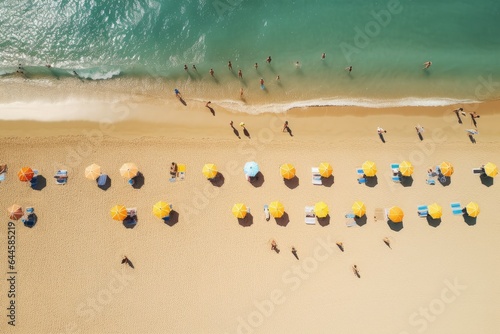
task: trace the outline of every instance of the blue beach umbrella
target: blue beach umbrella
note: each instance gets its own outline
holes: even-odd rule
[[[244,170],[245,174],[251,177],[255,177],[259,171],[259,167],[257,163],[253,161],[252,161],[245,163]]]

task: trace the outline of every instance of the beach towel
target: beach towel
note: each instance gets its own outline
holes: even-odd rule
[[[0,182],[5,180],[5,175],[7,174],[4,173],[2,174],[0,174]]]

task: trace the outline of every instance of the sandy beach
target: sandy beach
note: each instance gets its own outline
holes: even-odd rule
[[[172,97],[162,102],[152,99],[111,105],[75,102],[4,106],[7,112],[42,112],[45,108],[78,114],[78,107],[95,111],[94,121],[69,120],[65,122],[0,121],[2,142],[0,163],[9,164],[6,180],[0,183],[0,207],[4,208],[0,247],[3,251],[2,272],[7,273],[8,218],[5,209],[13,204],[34,207],[39,221],[31,230],[16,220],[16,327],[9,325],[6,315],[9,299],[2,298],[3,319],[0,328],[3,333],[392,333],[494,333],[498,332],[500,271],[495,265],[500,259],[500,226],[498,222],[498,180],[486,187],[471,170],[488,162],[500,164],[498,101],[463,106],[467,112],[474,110],[480,115],[475,145],[464,131],[472,127],[468,113],[461,126],[452,110],[460,106],[371,109],[358,107],[327,107],[292,110],[285,114],[246,115],[226,110],[213,101],[214,116],[204,105],[204,101],[186,99],[187,107]],[[427,167],[449,160],[456,169],[448,186],[426,184]],[[305,225],[304,207],[324,200],[330,207],[329,225]],[[387,223],[374,220],[375,209],[400,206],[405,213],[401,231],[393,231]],[[110,208],[117,204],[138,208],[138,224],[133,230],[110,218]],[[411,187],[392,182],[390,164],[409,160],[416,166]],[[358,184],[355,170],[367,159],[378,164],[378,183],[374,188]],[[145,177],[141,189],[132,189],[117,171],[124,162],[135,162]],[[324,161],[333,165],[334,182],[330,187],[311,184],[311,168]],[[17,179],[17,171],[26,165],[38,169],[46,181],[41,190],[33,190]],[[263,206],[275,200],[283,202],[289,221],[285,227],[264,219]],[[462,216],[452,215],[450,202],[459,202],[463,206],[472,201],[479,203],[481,211],[474,225],[467,224]],[[112,179],[110,188],[104,192],[84,176],[84,168],[94,162]],[[435,227],[417,215],[417,206],[436,202],[443,207],[442,223]],[[366,203],[367,224],[348,228],[345,216],[356,199]],[[152,206],[160,200],[171,203],[179,219],[167,225],[152,214]],[[251,159],[257,161],[263,175],[262,185],[254,186],[246,182],[242,166]],[[242,227],[231,213],[232,205],[241,201],[251,208],[253,223]],[[201,174],[204,163],[216,163],[225,181],[219,186],[212,185]],[[293,188],[285,186],[278,167],[287,161],[297,168],[298,184]],[[186,179],[169,182],[169,166],[172,161],[187,165]],[[52,176],[59,169],[68,169],[68,185],[56,185]],[[387,130],[384,144],[375,132],[378,126]],[[415,125],[424,125],[423,142],[418,139]],[[132,261],[134,269],[119,263],[124,255]],[[281,131],[284,120],[288,120],[292,135]],[[276,240],[280,253],[271,250],[271,239]],[[350,269],[355,263],[359,269],[360,279]],[[237,125],[244,121],[250,137]],[[1,294],[6,297],[8,286],[3,281]],[[334,242],[343,242],[344,252],[340,251]],[[390,238],[391,249],[384,244],[383,238]],[[297,249],[298,261],[291,252],[292,246]],[[228,125],[233,120],[237,133]]]

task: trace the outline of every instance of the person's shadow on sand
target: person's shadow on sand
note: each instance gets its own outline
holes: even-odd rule
[[[215,111],[212,107],[208,106],[206,107],[209,109],[213,116],[215,116]]]
[[[471,143],[476,144],[476,140],[472,134],[469,134],[469,138],[471,142]]]
[[[250,134],[246,128],[244,128],[243,131],[244,135],[248,137],[250,140],[251,138]]]
[[[231,127],[233,130],[233,132],[235,135],[236,136],[240,139],[241,139],[239,132],[232,124]]]
[[[290,127],[287,126],[286,130],[289,134],[289,135],[293,137],[292,130],[291,131]]]
[[[181,97],[179,97],[179,101],[185,106],[187,106],[187,104],[185,100]]]
[[[381,133],[379,133],[379,136],[382,142],[385,143],[386,142],[383,134]]]

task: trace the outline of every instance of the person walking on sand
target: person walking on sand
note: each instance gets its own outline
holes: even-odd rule
[[[360,278],[359,269],[358,271],[357,265],[353,265],[352,268],[354,274],[359,278]]]
[[[387,131],[380,127],[377,128],[377,133],[380,135],[387,132]]]
[[[288,121],[285,121],[284,125],[283,126],[282,132],[284,132],[288,130]]]
[[[240,88],[240,98],[243,98],[244,97],[244,93],[243,88]]]
[[[477,123],[475,119],[478,118],[480,118],[480,114],[479,116],[475,111],[469,113],[471,117],[471,120],[475,128],[476,127],[477,129]]]
[[[244,122],[240,122],[239,126],[240,125],[244,130],[245,128],[245,123]]]
[[[175,178],[177,175],[177,164],[174,162],[173,161],[170,168],[170,172],[171,178]]]
[[[180,99],[182,98],[180,91],[176,88],[175,87],[174,92],[176,97]]]
[[[228,62],[228,68],[231,72],[232,70],[232,64],[230,60]]]
[[[296,251],[295,247],[292,246],[292,253],[298,261],[299,259],[298,255],[297,253],[297,249]]]
[[[423,70],[424,69],[428,69],[432,64],[432,63],[431,61],[427,61],[423,64],[424,66]]]
[[[238,76],[241,80],[243,78],[242,71],[240,68],[238,71]]]
[[[352,68],[354,67],[351,66],[349,66],[345,68],[345,71],[348,71],[350,74],[352,72]]]
[[[276,242],[273,238],[271,241],[271,250],[273,250],[277,252],[278,254],[279,252],[279,250]]]

